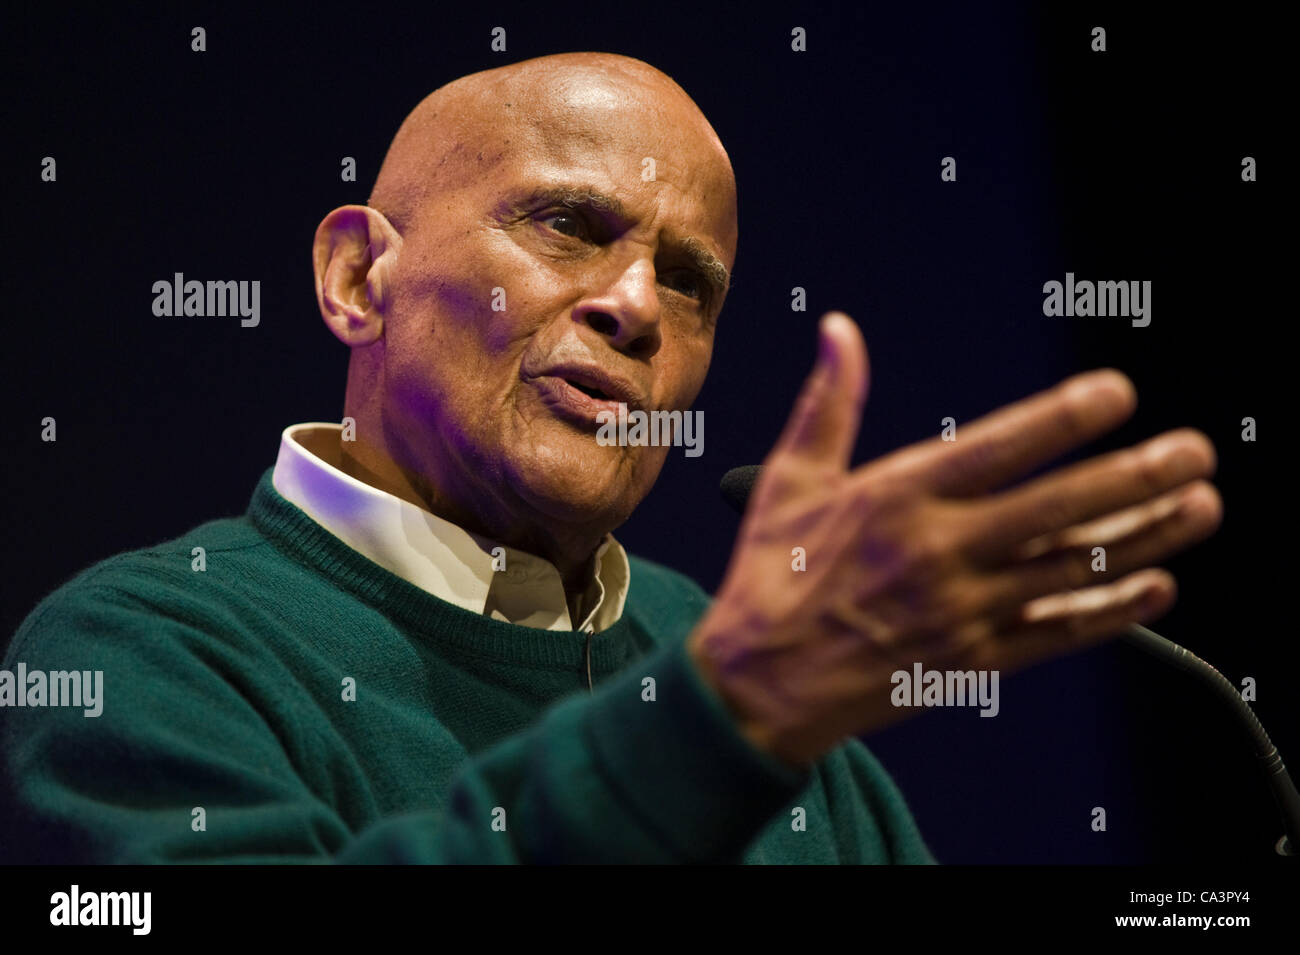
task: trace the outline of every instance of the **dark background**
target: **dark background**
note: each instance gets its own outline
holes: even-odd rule
[[[873,377],[857,461],[933,436],[949,414],[962,423],[1087,367],[1120,367],[1139,386],[1138,414],[1089,455],[1183,424],[1204,429],[1218,449],[1226,519],[1214,539],[1165,564],[1180,580],[1180,602],[1154,629],[1213,661],[1231,681],[1258,680],[1257,712],[1283,752],[1300,762],[1293,642],[1277,534],[1289,531],[1278,458],[1284,381],[1282,270],[1271,218],[1279,207],[1280,28],[1255,11],[1177,22],[1097,5],[930,5],[840,12],[690,5],[419,5],[266,14],[199,5],[185,12],[31,10],[6,15],[5,285],[8,325],[1,392],[9,437],[3,487],[0,646],[45,593],[92,563],[122,550],[158,543],[210,518],[242,513],[287,424],[341,418],[347,354],[319,320],[308,257],[314,227],[332,207],[365,200],[393,132],[425,93],[462,74],[548,53],[592,49],[638,56],[675,77],[709,116],[732,157],[740,188],[741,247],[708,381],[696,407],[706,411],[705,455],[672,454],[655,491],[618,535],[630,551],[680,569],[712,591],[721,579],[737,523],[715,489],[726,469],[765,457],[813,360],[815,319],[828,308],[846,309],[865,329]],[[899,782],[934,852],[942,862],[1060,863],[1229,861],[1266,863],[1280,827],[1248,753],[1213,701],[1127,646],[1115,644],[1004,679],[998,719],[959,709],[930,711],[867,740]],[[151,284],[178,271],[199,279],[261,279],[261,326],[241,329],[238,319],[155,319]],[[1081,279],[1152,280],[1152,323],[1042,316],[1042,284],[1069,271]],[[341,157],[357,157],[358,182],[339,182]],[[1260,182],[1240,182],[1240,159],[1258,159]],[[490,52],[491,27],[507,28],[508,54]],[[58,159],[58,183],[40,182],[41,157]],[[958,182],[939,181],[942,156],[957,157]],[[790,29],[808,29],[808,53],[790,52]],[[790,288],[807,288],[809,311],[791,313]],[[206,27],[208,52],[190,52],[190,28]],[[1091,27],[1107,28],[1108,52],[1090,52]],[[1240,420],[1258,419],[1259,442],[1242,443]],[[40,441],[40,420],[57,418],[58,443]],[[1091,807],[1107,808],[1108,831],[1090,830]]]

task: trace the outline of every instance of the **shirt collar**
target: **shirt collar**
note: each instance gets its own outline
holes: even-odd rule
[[[608,533],[594,553],[592,576],[581,604],[582,620],[574,627],[559,571],[547,560],[476,535],[414,504],[350,476],[339,468],[341,424],[315,422],[292,425],[284,430],[272,478],[275,489],[333,535],[380,566],[437,597],[469,611],[511,623],[543,629],[600,632],[621,618],[630,584],[630,568],[624,548]]]

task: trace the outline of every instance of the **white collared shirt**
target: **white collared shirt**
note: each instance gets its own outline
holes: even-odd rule
[[[594,574],[580,606],[588,608],[579,626],[573,626],[560,574],[551,562],[476,535],[412,503],[353,478],[339,469],[341,424],[312,422],[285,428],[272,478],[276,490],[336,537],[377,564],[427,592],[458,607],[502,621],[541,629],[598,632],[615,623],[622,615],[631,579],[627,553],[609,533],[595,551]]]

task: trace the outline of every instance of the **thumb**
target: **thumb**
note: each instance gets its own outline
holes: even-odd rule
[[[790,418],[774,450],[774,454],[786,454],[847,471],[856,442],[869,383],[869,366],[866,345],[855,322],[842,312],[828,312],[819,323],[818,355],[815,367],[805,382]]]

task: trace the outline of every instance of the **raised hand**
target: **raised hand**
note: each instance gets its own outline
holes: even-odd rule
[[[752,743],[794,765],[807,765],[846,737],[879,728],[912,712],[890,704],[891,674],[919,662],[927,669],[1012,670],[1110,638],[1132,623],[1149,621],[1167,611],[1176,596],[1173,576],[1150,565],[1213,533],[1222,518],[1219,495],[1206,479],[1215,469],[1215,450],[1202,432],[1174,430],[1130,448],[1055,470],[1018,486],[999,490],[1051,460],[1114,429],[1133,413],[1137,393],[1127,378],[1113,369],[1082,374],[958,429],[956,442],[930,439],[850,470],[868,384],[867,353],[858,327],[843,313],[829,313],[820,325],[819,358],[751,496],[727,573],[713,606],[688,639],[688,649],[705,680],[717,690]],[[1094,547],[1105,547],[1105,571],[1095,570]],[[803,550],[806,568],[795,570],[795,547]]]

